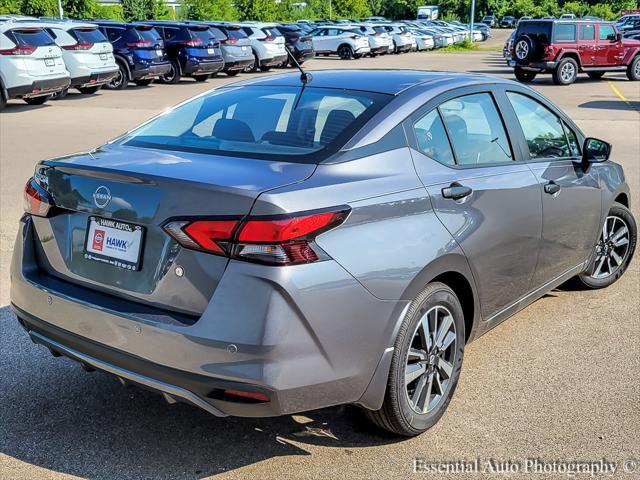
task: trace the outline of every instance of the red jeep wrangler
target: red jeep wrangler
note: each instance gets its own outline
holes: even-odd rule
[[[551,73],[556,84],[561,85],[568,85],[574,82],[579,72],[584,72],[594,79],[600,79],[606,72],[625,71],[630,80],[640,80],[640,41],[622,38],[613,23],[581,20],[527,20],[519,23],[511,49],[512,58],[510,65],[514,67],[514,73],[517,79],[523,82],[528,82],[534,79],[538,73]]]

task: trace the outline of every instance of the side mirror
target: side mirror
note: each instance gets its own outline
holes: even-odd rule
[[[623,37],[622,33],[619,33],[619,32],[615,34],[614,37],[613,41],[615,42],[619,42],[622,41]]]
[[[585,139],[582,158],[583,162],[588,163],[593,163],[608,161],[612,149],[612,145],[602,140],[590,137]]]

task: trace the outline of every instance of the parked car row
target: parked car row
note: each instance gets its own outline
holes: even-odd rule
[[[522,22],[505,43],[503,53],[509,66],[513,67],[515,77],[522,82],[531,82],[538,74],[551,74],[554,82],[558,85],[569,85],[575,81],[579,73],[586,73],[591,79],[601,79],[606,72],[616,72],[625,73],[629,80],[636,81],[640,80],[640,38],[623,36],[615,23],[592,20],[555,20],[528,20]]]
[[[340,21],[336,23],[304,21],[286,24],[251,22],[234,23],[214,21],[165,21],[125,22],[110,20],[75,21],[13,16],[0,16],[1,108],[8,99],[20,98],[32,105],[44,104],[50,98],[61,99],[71,87],[84,94],[93,94],[101,88],[121,90],[133,83],[139,86],[147,86],[155,80],[161,83],[176,84],[185,76],[201,83],[221,72],[233,77],[241,72],[267,71],[272,68],[301,64],[318,54],[326,56],[335,55],[347,60],[370,56],[437,49],[468,40],[483,41],[490,36],[489,29],[481,27],[470,32],[468,26],[458,22],[431,21],[371,22]]]

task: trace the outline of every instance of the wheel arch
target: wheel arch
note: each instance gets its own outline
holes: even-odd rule
[[[126,70],[128,79],[130,82],[132,79],[132,75],[130,67],[127,60],[124,56],[120,54],[114,53],[114,58],[115,56],[116,63],[120,63],[123,64]]]
[[[347,42],[340,43],[336,50],[337,54],[343,47],[347,47],[350,48],[353,53],[354,51],[354,50],[352,46]]]
[[[557,58],[557,62],[559,62],[564,59],[567,58],[571,58],[576,61],[577,64],[579,69],[582,70],[582,66],[579,55],[576,51],[572,50],[563,50],[559,55]]]
[[[631,207],[630,206],[629,198],[627,194],[625,192],[621,192],[615,197],[614,202],[619,203],[623,205],[627,208]]]

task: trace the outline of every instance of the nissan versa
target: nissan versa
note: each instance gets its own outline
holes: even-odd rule
[[[94,151],[40,162],[24,191],[25,205],[12,264],[11,305],[33,341],[83,364],[161,393],[168,402],[185,401],[218,416],[275,416],[346,403],[361,405],[376,425],[401,435],[416,435],[435,424],[446,410],[460,375],[465,345],[569,278],[588,288],[606,287],[622,276],[636,246],[636,222],[628,209],[630,198],[622,167],[609,160],[611,145],[586,137],[563,112],[531,88],[508,80],[475,75],[408,71],[338,71],[271,76],[217,88],[182,104]]]

